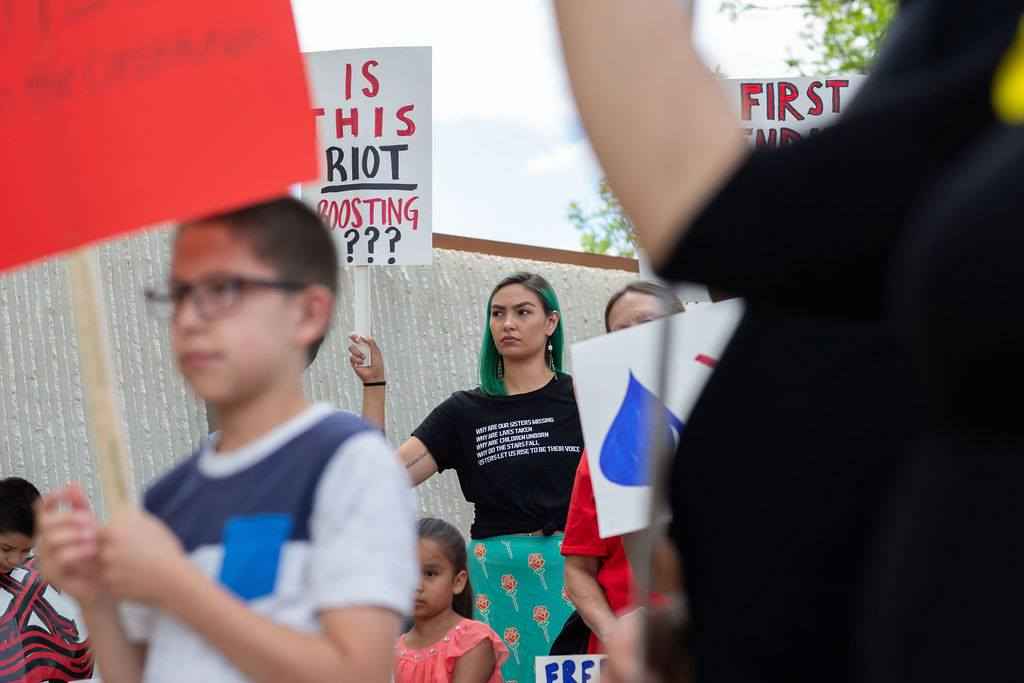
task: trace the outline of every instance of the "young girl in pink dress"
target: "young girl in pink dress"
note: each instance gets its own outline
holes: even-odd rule
[[[468,577],[465,540],[456,528],[439,519],[423,518],[418,523],[419,551],[422,574],[416,596],[413,628],[400,638],[397,645],[395,683],[503,683],[500,666],[509,656],[508,649],[488,625],[471,619],[473,608],[473,596]]]

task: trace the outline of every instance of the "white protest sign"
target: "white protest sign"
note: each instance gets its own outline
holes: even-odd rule
[[[318,212],[335,235],[343,265],[430,265],[432,258],[432,203],[431,48],[425,47],[325,51],[305,54],[317,131],[321,173],[317,181],[302,185],[302,198]]]
[[[535,683],[599,683],[601,662],[605,659],[605,655],[595,654],[588,655],[546,656],[535,658]]]
[[[851,102],[865,80],[865,75],[827,78],[722,79],[721,84],[751,146],[774,148],[797,141],[835,122]],[[686,303],[708,301],[712,298],[706,287],[695,282],[672,285],[678,297]],[[653,272],[643,250],[638,251],[640,274],[643,279],[660,281]]]
[[[572,348],[573,373],[579,410],[598,513],[599,534],[603,539],[647,528],[651,493],[648,477],[647,443],[652,405],[665,409],[664,417],[676,439],[735,329],[743,312],[743,302],[734,299],[716,303],[706,303],[674,316],[574,344]],[[665,396],[658,397],[659,381],[659,347],[664,325],[672,325],[672,358]]]
[[[722,79],[728,99],[752,145],[774,147],[792,143],[834,122],[841,115],[865,80],[866,76],[848,76],[844,77],[813,77],[766,79]]]

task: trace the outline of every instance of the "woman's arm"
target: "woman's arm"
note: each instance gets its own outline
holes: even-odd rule
[[[382,355],[376,341],[371,337],[363,337],[356,335],[351,335],[349,348],[350,360],[353,370],[362,383],[362,416],[365,421],[385,431],[385,416],[386,375]],[[371,364],[365,367],[361,366],[366,356],[359,347],[360,344],[369,347]]]
[[[635,226],[640,242],[656,265],[660,265],[678,241],[688,222],[746,155],[746,147],[734,113],[730,111],[720,86],[698,57],[691,40],[691,20],[681,0],[556,0],[555,6],[565,58],[576,101],[592,145],[614,191]],[[629,136],[629,144],[623,143],[623,134]]]
[[[382,385],[378,386],[368,387],[364,386],[363,390],[362,409],[361,415],[365,421],[380,429],[382,433],[385,432],[385,414],[386,410],[385,391],[386,387]]]
[[[409,473],[414,486],[418,485],[438,472],[438,465],[424,443],[418,437],[411,437],[399,447],[398,452],[400,460]]]
[[[351,343],[348,349],[353,370],[363,384],[363,393],[362,416],[368,422],[384,430],[385,420],[385,368],[382,353],[373,338],[353,335],[349,339]],[[399,447],[398,454],[401,462],[406,468],[415,487],[438,472],[439,468],[437,462],[422,440],[417,437],[411,437]],[[366,355],[358,346],[363,344],[370,349],[371,366],[361,367]]]
[[[597,581],[597,574],[600,567],[600,558],[574,555],[566,555],[564,575],[566,588],[570,598],[580,615],[596,636],[603,641],[616,622],[616,616],[612,611],[603,590]]]

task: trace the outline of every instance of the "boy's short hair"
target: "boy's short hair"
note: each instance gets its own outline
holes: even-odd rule
[[[33,506],[40,497],[40,493],[35,486],[26,480],[18,477],[9,477],[0,480],[0,533],[19,533],[31,539],[35,536],[35,520]]]
[[[235,210],[204,217],[181,225],[179,233],[191,225],[214,222],[224,224],[239,238],[248,242],[257,258],[276,269],[280,277],[285,280],[325,286],[336,296],[339,288],[337,250],[326,226],[316,213],[304,203],[291,197],[282,197]],[[312,364],[325,337],[321,337],[307,348],[308,364]]]

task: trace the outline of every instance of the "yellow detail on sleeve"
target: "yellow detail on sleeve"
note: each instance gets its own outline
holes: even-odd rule
[[[997,69],[994,76],[992,93],[993,107],[996,114],[1003,121],[1010,124],[1024,124],[1024,18],[1022,18],[1016,38]]]

